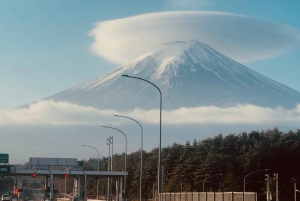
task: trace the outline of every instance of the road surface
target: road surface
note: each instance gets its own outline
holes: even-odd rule
[[[43,200],[43,192],[41,190],[35,189],[24,189],[23,194],[23,196],[24,200],[28,201],[33,200],[39,200],[39,201]]]

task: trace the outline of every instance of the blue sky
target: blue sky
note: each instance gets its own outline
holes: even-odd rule
[[[0,96],[1,100],[0,109],[11,109],[43,98],[64,90],[89,79],[104,74],[120,65],[113,63],[93,53],[90,48],[93,42],[93,37],[88,34],[95,28],[96,23],[116,19],[120,19],[142,14],[171,11],[216,11],[243,15],[280,24],[285,24],[300,29],[300,15],[299,10],[300,4],[297,0],[291,1],[268,0],[262,1],[241,1],[235,0],[221,1],[213,0],[195,1],[191,0],[147,1],[130,0],[126,1],[104,1],[93,0],[81,1],[77,0],[67,1],[26,1],[19,0],[14,1],[0,1],[0,8],[0,85]],[[275,57],[244,63],[247,66],[260,73],[288,86],[300,91],[300,82],[297,76],[300,64],[300,47],[295,47]]]

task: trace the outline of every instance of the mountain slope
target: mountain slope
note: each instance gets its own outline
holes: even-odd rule
[[[138,107],[148,109],[159,108],[159,94],[155,88],[148,83],[135,79],[120,77],[122,74],[126,74],[143,78],[155,83],[161,90],[163,95],[163,109],[173,109],[183,107],[214,106],[222,107],[233,106],[239,104],[253,104],[265,107],[276,107],[293,108],[296,104],[300,102],[300,94],[299,92],[272,80],[242,65],[214,50],[207,45],[194,40],[187,42],[182,41],[171,43],[167,43],[160,46],[134,60],[128,64],[120,67],[103,76],[92,79],[67,90],[46,98],[56,101],[66,101],[81,105],[97,107],[97,108],[132,109]]]

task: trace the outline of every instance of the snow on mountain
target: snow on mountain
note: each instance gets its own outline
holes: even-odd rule
[[[209,47],[209,46],[196,40],[187,42],[181,41],[164,44],[137,58],[128,64],[120,67],[100,77],[94,78],[67,90],[46,98],[56,101],[67,101],[72,103],[106,109],[110,108],[117,109],[132,109],[138,107],[148,109],[159,108],[159,94],[155,88],[149,84],[140,80],[121,77],[122,73],[143,78],[155,83],[161,90],[163,95],[163,109],[173,109],[182,107],[215,106],[222,107],[233,106],[239,104],[253,104],[261,106],[274,108],[276,107],[293,108],[296,104],[300,102],[300,94],[299,92],[272,80],[244,66]]]

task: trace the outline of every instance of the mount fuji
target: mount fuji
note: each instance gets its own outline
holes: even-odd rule
[[[251,104],[266,107],[274,108],[278,107],[287,108],[294,108],[300,101],[300,94],[299,92],[266,77],[254,71],[218,52],[207,45],[196,40],[186,42],[182,41],[164,44],[126,64],[100,77],[94,78],[76,86],[46,98],[44,100],[65,101],[84,106],[90,106],[101,109],[110,109],[125,110],[137,108],[152,109],[159,107],[159,94],[157,90],[148,83],[135,79],[131,79],[120,76],[126,74],[142,78],[151,81],[161,89],[163,97],[163,109],[174,109],[182,107],[191,107],[210,106],[225,107],[234,106],[238,104]]]

